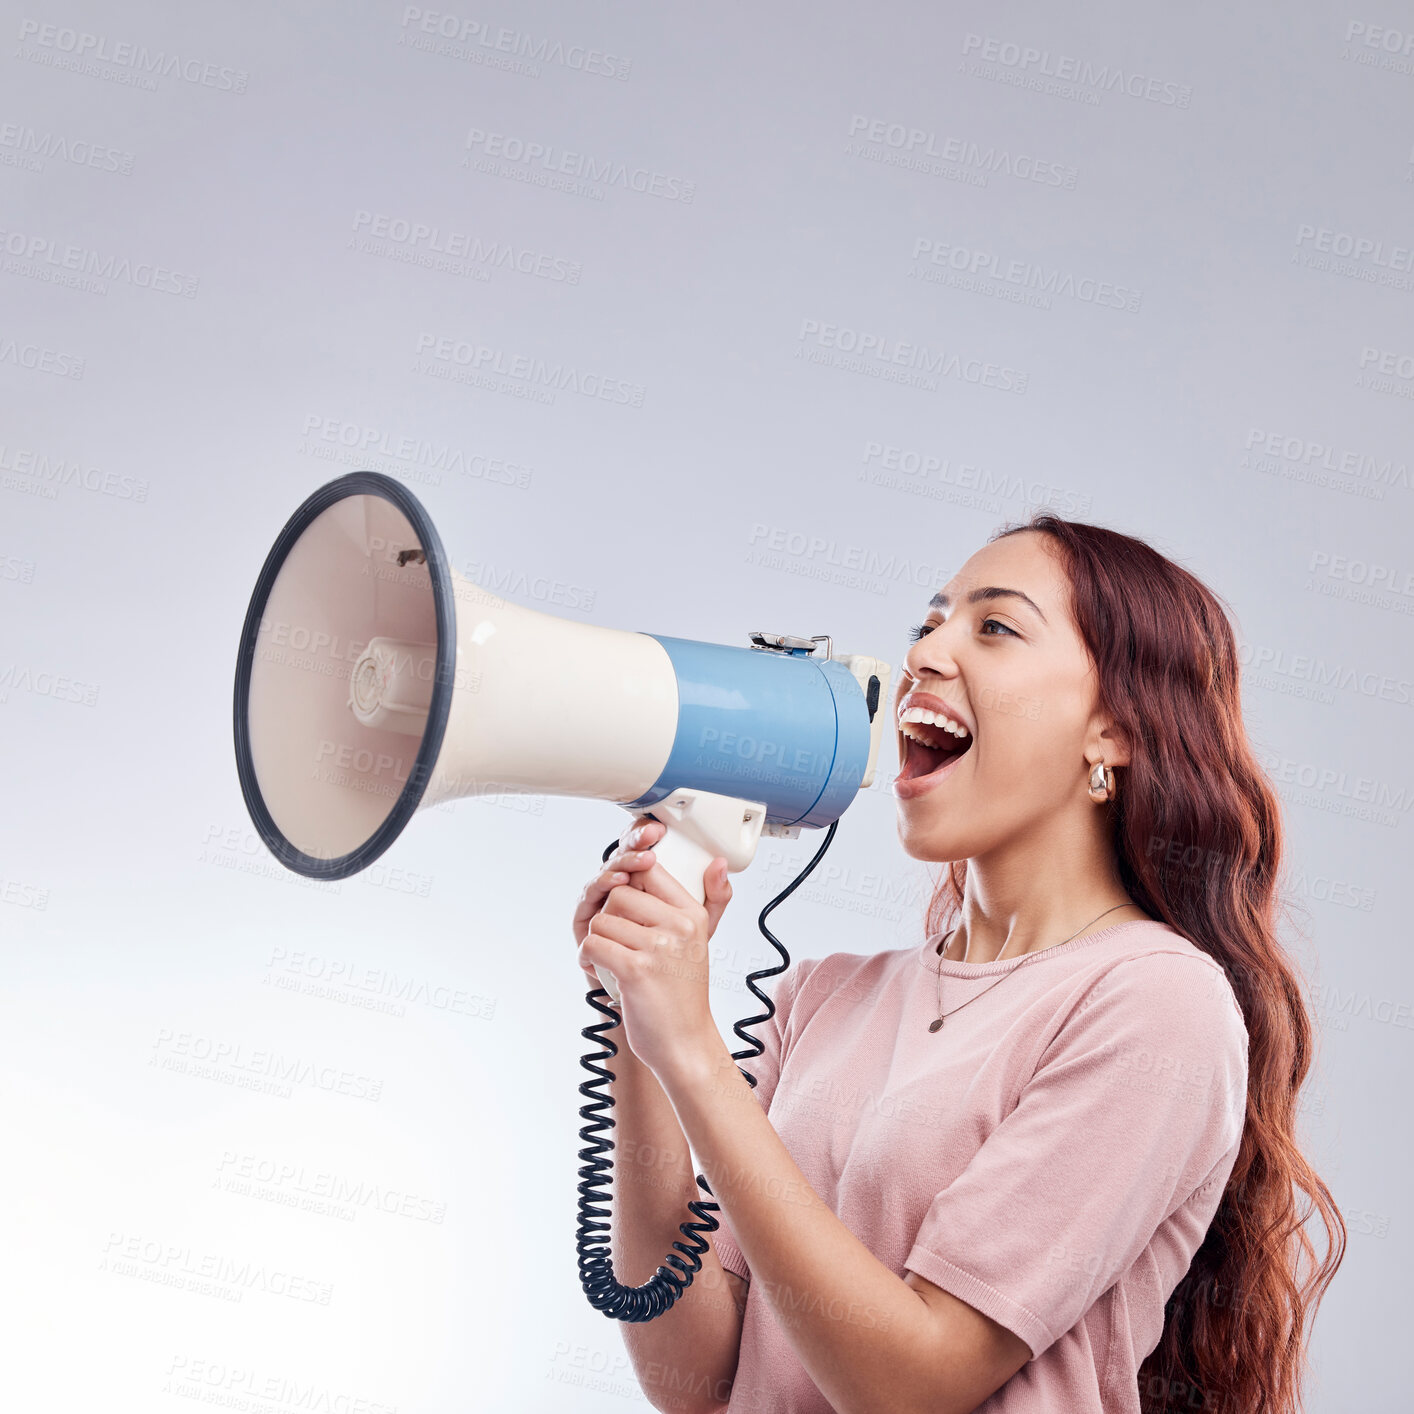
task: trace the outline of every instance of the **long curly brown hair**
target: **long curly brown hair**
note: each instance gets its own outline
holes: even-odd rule
[[[989,538],[1035,530],[1049,536],[1071,585],[1073,618],[1097,668],[1101,703],[1131,744],[1131,763],[1114,769],[1113,835],[1121,884],[1135,903],[1194,943],[1223,967],[1242,1009],[1249,1036],[1249,1074],[1245,1124],[1238,1157],[1209,1230],[1165,1308],[1163,1335],[1139,1368],[1139,1395],[1145,1414],[1174,1410],[1250,1414],[1302,1414],[1309,1323],[1344,1256],[1347,1229],[1330,1192],[1301,1152],[1296,1133],[1299,1092],[1313,1061],[1313,1031],[1300,972],[1276,936],[1279,919],[1290,921],[1290,905],[1279,893],[1284,834],[1278,799],[1249,744],[1242,715],[1236,642],[1223,602],[1192,574],[1139,539],[1040,510]],[[961,913],[967,860],[946,864],[927,907],[929,935],[947,929]],[[1318,1266],[1305,1225],[1314,1206],[1326,1230],[1326,1255]]]

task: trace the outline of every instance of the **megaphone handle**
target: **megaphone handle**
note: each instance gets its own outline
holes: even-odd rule
[[[658,863],[699,903],[705,902],[704,873],[713,860],[720,856],[727,858],[728,872],[739,872],[752,862],[766,815],[765,804],[693,789],[675,790],[646,813],[665,824],[665,834],[653,848]],[[616,1007],[621,1001],[616,979],[607,969],[595,968],[597,974]]]
[[[682,830],[669,825],[663,837],[653,848],[658,864],[701,904],[705,899],[704,873],[706,869],[721,851],[713,852],[703,847]],[[615,1006],[620,1006],[620,995],[616,980],[611,972],[601,966],[595,970]]]

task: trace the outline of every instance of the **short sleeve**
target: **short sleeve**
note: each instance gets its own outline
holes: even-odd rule
[[[935,1196],[904,1265],[1015,1332],[1037,1356],[1079,1321],[1100,1296],[1129,1270],[1170,1217],[1176,1218],[1164,1240],[1184,1246],[1178,1273],[1186,1270],[1207,1226],[1185,1221],[1180,1209],[1201,1189],[1224,1186],[1236,1159],[1246,1113],[1248,1031],[1223,969],[1204,954],[1161,952],[1120,959],[1071,1009],[1047,1044],[1013,1108],[992,1131],[963,1172]]]
[[[749,1033],[759,1039],[763,1048],[761,1056],[741,1059],[736,1064],[752,1075],[757,1082],[752,1092],[763,1109],[768,1111],[779,1077],[783,1057],[789,1045],[792,1011],[804,978],[814,966],[814,959],[799,960],[774,979],[774,984],[761,984],[774,1003],[775,1011],[770,1019],[747,1028]],[[723,1212],[716,1214],[721,1227],[708,1238],[722,1266],[749,1281],[750,1271],[731,1233]],[[728,1039],[733,1051],[743,1049],[738,1035],[733,1031]]]

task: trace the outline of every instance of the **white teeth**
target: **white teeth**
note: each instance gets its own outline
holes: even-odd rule
[[[912,707],[899,714],[898,725],[905,736],[921,740],[916,734],[907,730],[907,725],[911,723],[923,723],[941,727],[960,739],[965,738],[968,734],[967,729],[941,714],[919,707]]]

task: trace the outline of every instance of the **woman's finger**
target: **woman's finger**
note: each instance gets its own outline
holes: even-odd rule
[[[577,942],[581,941],[590,920],[600,912],[608,895],[614,887],[628,883],[635,875],[651,867],[651,856],[643,859],[625,858],[616,864],[612,861],[586,884],[578,899],[572,917],[572,932]]]
[[[719,856],[712,861],[704,875],[705,905],[708,917],[708,931],[709,937],[713,934],[732,896],[732,891],[726,859]]]
[[[660,840],[666,831],[666,825],[646,815],[641,815],[634,818],[619,837],[619,845],[621,849],[631,849],[649,847]]]
[[[618,884],[626,882],[627,872],[616,865],[607,865],[604,869],[589,880],[582,891],[576,906],[574,917],[576,922],[598,911],[609,891]]]
[[[646,890],[624,885],[612,888],[601,911],[606,915],[624,918],[646,927],[674,927],[682,915],[680,911]]]
[[[602,862],[603,867],[587,882],[577,901],[572,920],[572,931],[577,943],[582,945],[595,919],[603,917],[606,902],[615,888],[632,882],[638,886],[632,891],[641,899],[647,896],[643,880],[653,872],[656,862],[652,847],[666,834],[666,825],[645,815],[640,815],[632,819],[621,835],[616,851]],[[669,921],[662,913],[638,917],[639,909],[631,926],[637,927]],[[586,975],[593,976],[592,970],[586,968]]]
[[[626,850],[621,848],[604,861],[602,869],[588,881],[581,895],[581,911],[591,903],[596,910],[611,887],[626,881],[625,874],[632,872],[650,869],[655,861],[650,852],[641,850]]]
[[[619,940],[622,936],[618,931],[633,926],[622,920],[598,915],[579,946],[578,955],[581,966],[587,971],[603,965],[617,977],[621,977],[625,970],[625,962],[634,950]]]
[[[640,878],[655,865],[652,851],[626,851],[621,847],[587,883],[578,898],[572,918],[572,933],[577,943],[582,941],[590,920],[601,911],[607,897],[613,888]]]
[[[608,872],[621,871],[627,869],[644,869],[651,868],[656,859],[651,850],[644,848],[620,848],[604,862],[604,869]]]
[[[626,918],[600,912],[591,922],[586,938],[610,939],[624,953],[636,953],[648,950],[646,943],[650,935],[643,926]]]

